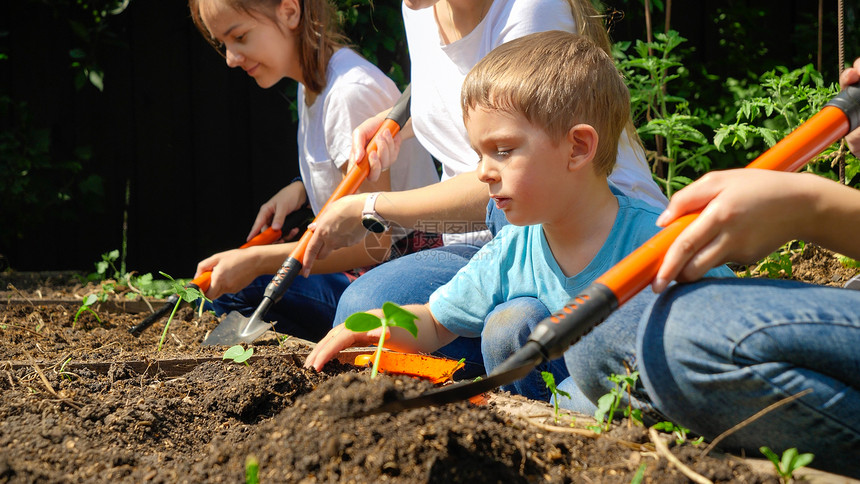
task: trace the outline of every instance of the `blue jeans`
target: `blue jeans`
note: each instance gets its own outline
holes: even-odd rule
[[[607,378],[612,374],[624,376],[637,369],[636,339],[638,323],[642,315],[656,297],[650,289],[646,288],[617,309],[607,320],[598,325],[565,352],[564,357],[574,388],[578,388],[584,399],[574,399],[569,405],[565,405],[565,399],[561,399],[560,405],[566,408],[591,415],[596,409],[595,405],[599,398],[617,386]],[[653,411],[641,381],[631,390],[630,399],[626,393],[622,398],[621,405],[626,408],[628,403],[641,410],[647,422],[662,420],[661,416]],[[571,386],[570,382],[564,382],[565,386],[561,388],[567,391]],[[620,412],[615,416],[621,418]]]
[[[799,399],[773,410],[733,433],[720,444],[724,448],[756,455],[760,446],[768,446],[778,454],[790,447],[815,454],[812,467],[860,478],[860,305],[860,292],[838,288],[815,286],[789,281],[751,279],[719,279],[671,287],[657,299],[641,320],[637,344],[641,377],[654,406],[672,421],[711,439],[768,406],[807,389],[814,390]]]
[[[350,284],[349,278],[343,273],[312,275],[307,278],[300,276],[296,277],[281,299],[269,309],[264,318],[267,322],[275,322],[275,330],[279,332],[316,342],[323,338],[331,328],[331,322],[334,316],[338,301],[343,293]],[[236,294],[225,294],[214,300],[212,304],[206,303],[204,309],[214,309],[218,315],[231,311],[237,311],[245,316],[250,317],[262,301],[265,288],[271,282],[273,275],[259,276],[249,285]]]
[[[347,288],[341,296],[334,319],[334,326],[344,322],[347,317],[354,313],[380,308],[384,302],[389,301],[401,305],[427,303],[432,292],[449,281],[459,269],[465,265],[479,248],[464,244],[453,244],[446,246],[425,250],[400,257],[375,267],[360,277]],[[453,376],[458,379],[470,378],[484,374],[483,362],[480,349],[480,339],[459,337],[433,354],[457,360],[465,358],[466,366]]]
[[[486,316],[481,336],[481,347],[485,368],[490,373],[505,360],[524,345],[536,325],[551,314],[544,304],[534,297],[519,297],[499,304]],[[540,374],[544,371],[551,372],[557,384],[569,377],[562,357],[552,361],[541,364],[520,380],[508,385],[503,385],[501,389],[541,401],[550,401],[551,394]]]

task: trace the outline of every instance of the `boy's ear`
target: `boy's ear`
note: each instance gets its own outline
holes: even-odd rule
[[[299,0],[282,0],[278,8],[278,17],[281,23],[292,31],[297,28],[301,19],[301,8]]]
[[[571,147],[568,163],[568,169],[574,171],[579,169],[588,164],[590,164],[594,157],[598,146],[599,136],[595,129],[591,125],[585,124],[579,124],[570,128],[567,139]]]

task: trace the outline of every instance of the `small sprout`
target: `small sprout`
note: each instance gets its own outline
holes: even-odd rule
[[[681,445],[687,441],[687,435],[690,431],[686,428],[675,424],[669,421],[663,421],[652,425],[655,430],[671,433],[675,439],[676,444]],[[702,443],[704,438],[702,435],[701,437],[689,442],[694,446]]]
[[[254,352],[253,346],[245,349],[242,345],[238,344],[233,346],[226,350],[223,356],[222,360],[226,360],[228,359],[233,361],[236,363],[245,363],[248,367],[249,365],[247,361],[253,354]]]
[[[96,294],[90,294],[84,298],[81,305],[76,313],[74,317],[73,322],[72,328],[74,329],[78,319],[83,312],[88,311],[93,314],[99,323],[103,323],[102,322],[97,313],[92,309],[92,305],[99,301],[99,296]]]
[[[207,300],[201,291],[193,287],[186,287],[169,275],[160,271],[158,272],[170,280],[173,287],[173,292],[181,297],[177,301],[166,323],[157,347],[157,351],[160,351],[165,340],[170,324],[182,301],[185,301],[191,303],[200,299]]]
[[[570,394],[557,388],[554,376],[551,372],[542,371],[541,375],[545,383],[547,388],[553,396],[554,420],[557,423],[559,419],[559,400],[560,396],[571,398]]]
[[[640,465],[636,473],[631,481],[631,484],[639,484],[643,481],[646,468],[647,468],[647,462],[643,461]]]
[[[72,359],[73,358],[69,357],[63,363],[58,371],[58,372],[61,376],[69,381],[71,381],[71,373],[65,371],[65,369],[68,364]]]
[[[763,446],[758,450],[772,462],[780,478],[781,482],[785,483],[792,482],[793,478],[793,472],[798,469],[806,466],[810,464],[814,458],[814,454],[810,453],[799,454],[796,448],[790,448],[784,451],[781,460],[768,446]]]
[[[597,433],[609,430],[612,421],[624,394],[628,393],[628,406],[623,410],[623,415],[633,421],[642,424],[641,409],[632,409],[632,404],[629,395],[638,380],[638,371],[634,371],[629,376],[621,376],[612,374],[606,378],[614,383],[615,387],[608,393],[598,399],[597,408],[594,417],[599,424],[595,426],[588,426],[589,429]]]
[[[371,373],[371,378],[375,378],[377,374],[382,350],[385,339],[385,335],[388,327],[399,327],[408,331],[417,339],[418,329],[414,322],[418,317],[410,312],[395,304],[390,302],[385,302],[382,308],[383,314],[383,318],[367,313],[363,312],[356,313],[348,317],[344,323],[346,328],[354,332],[366,332],[377,328],[382,327]]]
[[[246,456],[245,465],[245,484],[259,484],[259,462],[257,458],[252,455]]]

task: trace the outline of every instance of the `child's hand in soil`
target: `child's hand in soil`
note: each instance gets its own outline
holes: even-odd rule
[[[840,84],[843,89],[852,84],[860,82],[860,58],[857,58],[854,62],[853,66],[844,70],[840,76]],[[848,134],[845,138],[852,153],[856,156],[860,156],[860,127]]]
[[[313,368],[317,371],[321,370],[325,364],[333,358],[341,351],[347,348],[352,347],[373,346],[378,342],[383,328],[379,328],[366,332],[355,332],[346,328],[344,324],[340,324],[332,329],[324,338],[317,343],[309,355],[304,364],[304,368]],[[390,339],[390,331],[386,329],[386,339]]]

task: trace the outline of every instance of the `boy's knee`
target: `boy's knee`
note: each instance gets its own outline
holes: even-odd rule
[[[505,358],[522,346],[527,340],[535,325],[550,315],[549,311],[538,299],[528,297],[514,299],[501,304],[488,314],[485,320],[481,335],[481,347],[486,360],[488,355],[494,355],[489,359]]]

